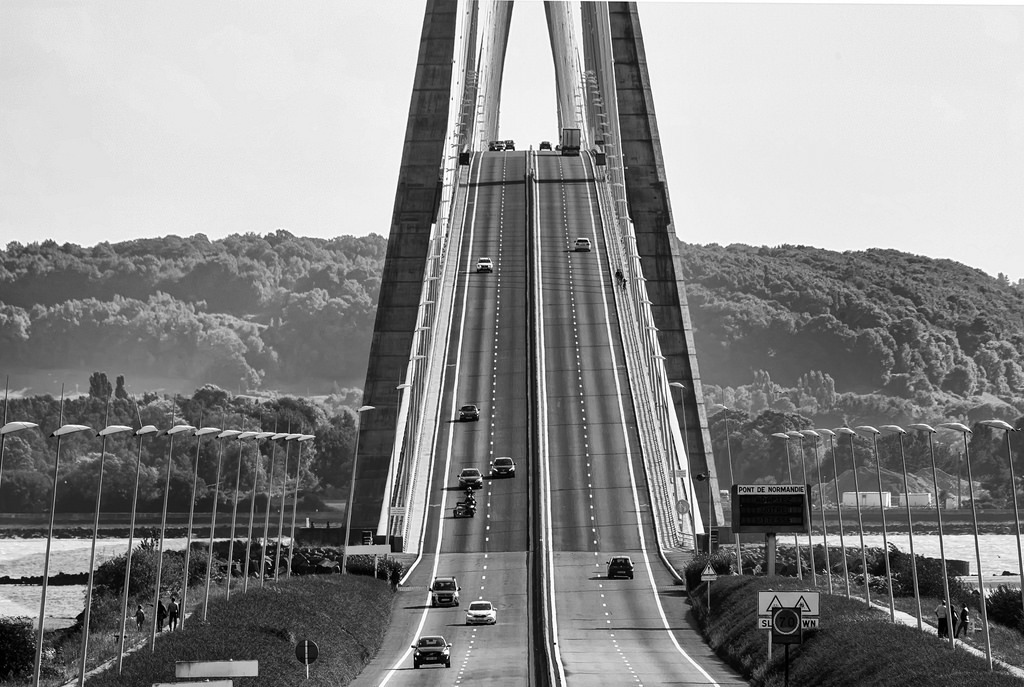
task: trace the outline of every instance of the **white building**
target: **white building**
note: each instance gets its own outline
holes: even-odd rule
[[[843,492],[842,497],[843,506],[855,507],[859,503],[862,508],[879,508],[879,492],[875,491]],[[892,508],[892,494],[887,491],[881,493],[881,501],[884,508]]]

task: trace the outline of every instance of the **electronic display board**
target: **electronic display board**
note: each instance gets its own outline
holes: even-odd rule
[[[758,484],[756,485],[732,485],[732,530],[737,533],[807,533],[809,524],[808,501],[811,486],[796,484]]]

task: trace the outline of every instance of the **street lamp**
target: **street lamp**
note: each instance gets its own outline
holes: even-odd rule
[[[290,577],[292,566],[293,554],[296,547],[295,531],[298,502],[298,492],[301,474],[302,444],[307,441],[314,439],[316,435],[300,434],[292,434],[285,439],[288,441],[295,440],[299,445],[296,469],[296,479],[294,488],[292,520],[291,521],[290,540],[287,577]]]
[[[290,445],[286,443],[288,438],[291,434],[291,431],[272,435],[271,440],[276,441],[283,439],[285,440],[285,461],[283,467],[281,490],[282,491],[279,515],[277,545],[275,554],[274,573],[274,578],[275,582],[279,581],[283,540],[284,515],[286,510],[287,492],[288,466],[290,451]]]
[[[139,437],[139,444],[135,484],[133,493],[125,571],[122,598],[121,631],[118,640],[119,645],[118,652],[118,674],[122,673],[128,607],[128,597],[132,564],[133,542],[137,510],[137,504],[141,474],[143,439],[148,435],[158,434],[159,430],[154,425],[141,426],[134,434]]]
[[[91,610],[91,604],[94,582],[95,558],[98,535],[99,519],[103,481],[107,437],[115,434],[132,431],[132,427],[121,425],[109,425],[99,432],[101,438],[101,452],[98,481],[94,513],[94,522],[89,567],[89,573],[83,621],[81,659],[78,683],[80,687],[85,684],[86,664],[90,631],[89,630]],[[109,399],[108,397],[107,413],[109,417]]]
[[[993,662],[987,617],[986,598],[980,551],[978,523],[976,508],[976,502],[973,490],[973,477],[970,456],[968,436],[972,434],[972,430],[961,423],[941,423],[939,427],[953,430],[961,433],[963,437],[965,455],[968,473],[968,483],[974,529],[976,556],[978,567],[977,574],[979,586],[979,596],[986,649],[986,656],[989,670],[993,670]]]
[[[881,473],[881,466],[877,446],[877,438],[880,432],[877,428],[865,425],[854,428],[859,432],[869,434],[872,440],[872,447],[878,482],[879,505],[881,517],[883,540],[883,552],[886,571],[887,584],[891,622],[895,623],[895,613],[890,562],[889,556],[885,510],[885,506],[883,498],[883,487]]]
[[[896,425],[883,425],[878,429],[898,434],[904,482],[910,547],[910,553],[914,591],[917,608],[918,629],[922,631],[923,625],[916,561],[909,489],[909,483],[903,439],[907,431]]]
[[[935,458],[933,437],[937,430],[926,424],[921,423],[908,425],[912,429],[927,433],[933,478],[933,488],[936,500],[936,511],[939,539],[940,555],[945,603],[947,610],[947,618],[952,619],[951,611],[952,607],[949,590],[946,561],[944,550],[944,541],[942,519],[940,503],[940,492],[938,487],[937,470]],[[955,637],[954,628],[950,628],[947,634],[951,648],[955,648]]]
[[[374,410],[376,406],[368,405],[364,405],[356,410],[356,421],[355,425],[356,435],[353,457],[353,463],[348,501],[346,505],[346,519],[345,542],[343,551],[342,566],[341,574],[347,574],[347,560],[351,542],[351,523],[357,473],[359,440],[360,440],[361,414],[368,411]]]
[[[981,421],[981,425],[1004,431],[1006,440],[1007,456],[1011,478],[1010,482],[1014,508],[1016,531],[1016,538],[1018,557],[1018,567],[1024,580],[1024,557],[1022,553],[1020,519],[1018,507],[1015,473],[1013,465],[1010,441],[1010,433],[1018,430],[1002,420],[993,419]],[[1020,588],[1022,600],[1022,607],[1024,607],[1024,584],[1020,584]]]
[[[243,461],[243,448],[242,441],[248,439],[256,437],[259,433],[255,431],[243,431],[237,435],[238,445],[238,454],[236,470],[236,479],[233,497],[232,516],[229,540],[227,574],[226,579],[225,600],[229,600],[231,588],[233,567],[233,550],[236,536],[237,514],[238,499],[240,488],[240,478]]]
[[[866,556],[866,548],[864,540],[864,532],[859,485],[858,467],[856,462],[854,438],[858,435],[855,431],[847,427],[841,427],[834,430],[836,434],[849,436],[850,440],[851,464],[853,468],[853,473],[855,492],[855,502],[858,521],[858,528],[864,580],[865,599],[867,606],[871,607],[869,579],[870,575],[868,571]]]
[[[827,526],[824,509],[824,500],[820,461],[818,456],[817,447],[818,440],[820,436],[816,431],[809,429],[804,430],[800,430],[800,434],[808,438],[812,438],[813,444],[814,459],[817,475],[819,491],[819,509],[822,521],[824,550],[826,561],[826,569],[829,593],[833,593],[832,573],[827,535]]]
[[[827,429],[819,429],[815,431],[820,435],[828,436],[830,444],[834,473],[834,486],[839,524],[839,534],[841,546],[846,593],[847,598],[851,597],[849,573],[847,559],[847,552],[845,544],[843,520],[838,480],[839,475],[836,456],[835,443],[836,434],[833,430]]]
[[[255,498],[257,494],[258,480],[260,460],[260,452],[256,450],[254,460],[254,479],[250,497],[250,510],[246,541],[246,545],[244,567],[243,575],[244,579],[243,586],[243,593],[247,593],[251,552],[251,547],[255,513]],[[257,441],[274,436],[275,432],[262,431],[256,434],[255,438]],[[264,556],[261,553],[261,562]]]
[[[727,451],[730,479],[730,494],[732,493],[731,486],[736,484],[732,454],[731,453],[731,436],[728,411],[731,409],[721,404],[712,405],[712,410],[721,409],[724,414],[726,429],[726,435]],[[737,572],[743,575],[740,540],[739,532],[734,532],[734,538]]]
[[[183,579],[181,592],[180,615],[180,622],[183,630],[187,615],[187,594],[189,586],[190,556],[192,533],[194,518],[194,509],[197,489],[198,471],[201,447],[202,437],[221,432],[220,428],[210,427],[202,427],[194,432],[197,439],[196,453],[194,464],[192,488],[189,509],[189,517],[186,538]]]
[[[813,526],[813,518],[810,501],[812,496],[808,492],[806,502],[806,512],[808,523],[808,535],[809,562],[813,586],[817,587],[816,574],[816,564],[814,558],[814,551],[811,530]],[[799,431],[791,430],[784,433],[788,438],[797,440],[799,443],[800,463],[803,479],[803,484],[809,486],[807,476],[803,443],[804,437]]]
[[[96,432],[92,428],[84,425],[70,424],[63,424],[49,436],[57,439],[49,524],[42,577],[41,596],[33,681],[33,687],[39,687],[40,680],[45,611],[51,548],[53,537],[59,470],[59,459],[62,436],[85,431]],[[62,395],[61,408],[61,418],[58,422],[63,422],[63,397]]]
[[[241,434],[241,430],[223,430],[215,436],[219,440],[218,447],[218,458],[212,509],[208,551],[208,560],[206,569],[205,594],[203,612],[203,621],[207,621],[212,568],[214,564],[214,539],[219,496],[219,488],[221,480],[225,439],[235,437]]]
[[[771,437],[783,439],[787,458],[787,470],[789,483],[793,484],[791,461],[789,446],[790,436],[783,432],[771,433]],[[794,532],[794,541],[796,549],[797,575],[799,579],[803,580],[802,567],[802,556],[798,534]]]
[[[191,434],[197,429],[191,425],[183,424],[170,427],[165,433],[169,436],[168,456],[166,466],[165,483],[160,534],[158,546],[156,580],[153,605],[154,613],[150,642],[151,653],[155,651],[155,641],[159,619],[159,610],[162,578],[163,554],[165,541],[172,460],[173,440],[175,435],[181,433]]]

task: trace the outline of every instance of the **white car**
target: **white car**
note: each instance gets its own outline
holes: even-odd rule
[[[592,248],[590,239],[585,237],[580,237],[575,240],[574,247],[574,251],[579,252],[590,252]]]
[[[494,271],[493,263],[489,257],[482,257],[477,260],[476,266],[476,273],[486,272],[491,273]]]
[[[472,601],[466,612],[466,625],[485,624],[496,625],[496,610],[490,601]]]

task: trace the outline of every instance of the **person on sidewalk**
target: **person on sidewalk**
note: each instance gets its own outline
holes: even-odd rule
[[[162,632],[165,620],[167,616],[167,610],[165,605],[162,599],[158,600],[157,615],[157,632]]]
[[[965,639],[969,637],[972,629],[970,616],[968,607],[963,604],[960,616],[960,621],[954,633],[954,637],[959,637],[961,632],[963,632]]]
[[[169,630],[173,631],[177,629],[179,617],[179,606],[176,595],[172,595],[168,607],[168,624]]]
[[[145,613],[141,604],[139,604],[135,613],[135,618],[137,626],[137,631],[142,631],[145,623],[146,617]]]
[[[945,604],[945,601],[941,601],[939,605],[936,606],[935,611],[937,619],[937,630],[939,639],[947,637],[949,632],[948,615],[948,610]]]

